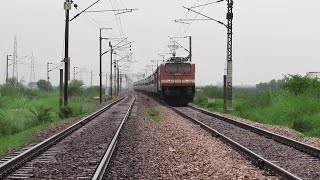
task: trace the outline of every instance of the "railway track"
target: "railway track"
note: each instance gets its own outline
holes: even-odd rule
[[[221,139],[249,157],[257,167],[263,168],[276,174],[286,179],[320,179],[320,150],[302,143],[293,140],[250,125],[221,116],[208,111],[191,106],[186,107],[171,107],[175,112],[199,125],[207,131],[211,133],[215,136]]]
[[[130,113],[135,100],[134,96],[129,94],[125,97],[118,100],[102,108],[96,112],[84,118],[80,121],[61,132],[28,149],[19,154],[14,152],[13,157],[4,158],[0,167],[0,179],[85,179],[91,179],[97,171],[100,171],[101,159],[105,160],[104,156],[111,154],[116,144],[118,135],[123,124],[124,124]],[[108,162],[104,161],[104,165]]]

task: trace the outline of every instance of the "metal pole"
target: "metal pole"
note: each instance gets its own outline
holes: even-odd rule
[[[6,83],[8,83],[8,77],[9,79],[8,75],[9,77],[8,73],[9,61],[9,56],[10,56],[12,55],[7,55],[7,59],[6,70]]]
[[[92,86],[92,81],[93,75],[93,71],[91,69],[91,88]]]
[[[120,85],[120,74],[119,69],[119,65],[117,62],[117,97],[119,95]]]
[[[49,73],[49,62],[47,62],[47,90],[49,93],[49,78],[50,80]]]
[[[117,76],[116,64],[116,60],[115,59],[114,62],[114,82],[115,80],[114,85],[115,97],[117,94],[117,84],[116,80]],[[116,55],[115,58],[116,59]]]
[[[64,106],[67,106],[68,104],[68,81],[70,76],[69,75],[70,62],[69,55],[69,12],[71,8],[71,4],[70,0],[66,0],[64,4],[64,8],[66,11],[65,29],[65,56],[64,60],[65,64],[65,77],[64,94]]]
[[[76,67],[74,67],[74,75],[73,73],[74,78],[73,78],[75,81],[76,77]]]
[[[227,35],[227,75],[227,110],[232,110],[232,39],[233,31],[232,26],[233,14],[232,10],[233,6],[233,0],[228,0],[228,6],[227,21],[228,19],[227,30],[228,30]]]
[[[100,103],[102,103],[102,42],[101,31],[101,27],[100,30],[100,35],[99,39],[100,49],[100,54],[99,52],[100,56],[100,70],[99,74],[100,78],[99,76],[100,80]]]
[[[122,81],[122,75],[119,70],[119,93],[121,91]]]
[[[189,49],[190,63],[192,60],[192,38],[193,37],[189,36]]]
[[[111,42],[109,42],[109,46],[111,50],[110,53],[110,97],[112,97],[112,58],[113,50]]]
[[[59,108],[60,110],[63,104],[63,69],[60,69],[60,84],[59,99]]]
[[[106,86],[105,93],[107,96],[107,88],[108,90],[107,85],[108,74],[106,72]]]
[[[224,93],[224,110],[226,113],[227,109],[227,87],[226,83],[227,85],[226,79],[227,79],[226,75],[223,75],[223,85],[224,89],[223,87]]]

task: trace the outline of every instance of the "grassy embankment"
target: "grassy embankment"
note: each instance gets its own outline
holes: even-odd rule
[[[243,89],[235,88],[233,98],[233,110],[231,114],[262,123],[275,125],[286,126],[294,129],[306,136],[320,137],[320,81],[299,76],[291,76],[290,78],[286,77],[285,79],[277,81],[271,81],[268,83],[260,83],[257,89]],[[194,103],[210,110],[213,111],[223,112],[223,92],[222,88],[210,86],[201,87],[203,93],[195,96]],[[208,103],[208,98],[215,99],[215,103]]]
[[[38,90],[33,90],[22,87],[15,88],[9,85],[1,85],[0,88],[0,157],[4,155],[9,149],[18,147],[30,141],[38,141],[35,139],[30,139],[30,135],[37,131],[47,127],[50,124],[54,124],[61,123],[69,119],[83,114],[87,114],[96,110],[99,106],[96,102],[92,101],[92,97],[98,95],[98,91],[93,88],[85,90],[86,89],[77,89],[77,92],[70,98],[68,108],[63,109],[63,112],[59,112],[59,99],[58,93],[54,91],[50,93]]]

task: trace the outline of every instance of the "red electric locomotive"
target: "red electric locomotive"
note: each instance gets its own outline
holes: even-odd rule
[[[191,102],[194,96],[195,90],[195,64],[189,62],[188,58],[176,57],[171,57],[166,63],[162,63],[156,70],[153,74],[146,78],[138,81],[134,83],[134,90],[146,92],[159,97],[166,101],[169,104],[175,106],[186,106],[190,102]]]

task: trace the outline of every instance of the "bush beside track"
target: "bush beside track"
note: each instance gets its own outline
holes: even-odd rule
[[[319,102],[320,94],[320,83],[318,80],[300,76],[298,75],[291,75],[277,81],[273,80],[267,83],[263,83],[257,84],[257,88],[235,88],[233,98],[233,110],[231,114],[262,123],[275,125],[286,126],[294,129],[302,133],[307,136],[320,137],[320,100]],[[207,86],[205,87],[200,87],[195,96],[194,101],[195,104],[213,111],[223,112],[223,89],[215,86]],[[214,103],[208,103],[208,99],[214,99]]]
[[[74,117],[92,112],[99,108],[101,106],[97,102],[92,100],[92,97],[99,95],[99,87],[82,88],[83,84],[81,81],[76,80],[70,82],[70,90],[73,94],[70,98],[68,107],[63,109],[66,111],[59,112],[59,99],[58,88],[51,88],[50,93],[40,89],[33,89],[26,87],[19,83],[8,83],[0,86],[0,157],[2,156],[10,149],[21,146],[26,143],[32,141],[36,141],[36,139],[30,139],[30,135],[53,124],[61,123],[68,120],[72,117]]]

